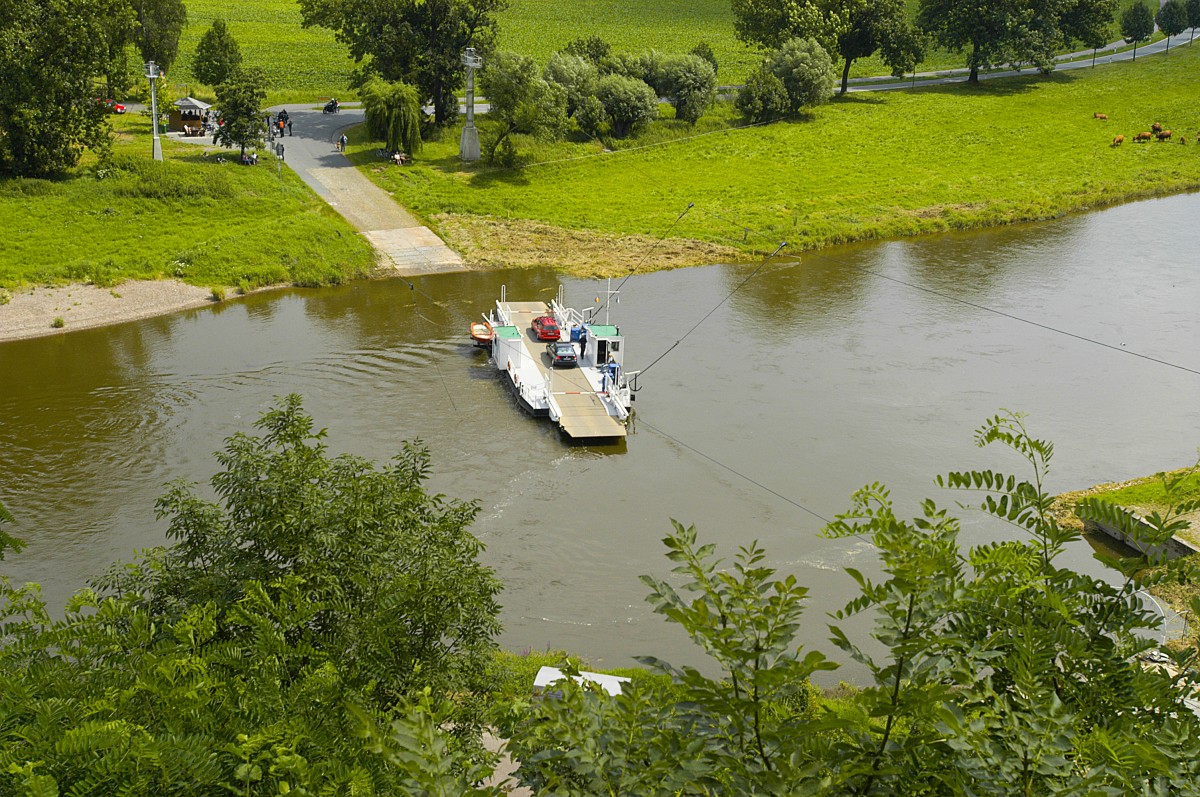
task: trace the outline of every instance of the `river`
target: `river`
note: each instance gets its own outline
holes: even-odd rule
[[[812,589],[801,641],[828,651],[827,615],[855,594],[845,566],[876,572],[874,552],[865,542],[818,537],[824,519],[846,509],[853,490],[871,481],[886,482],[905,515],[927,496],[949,507],[964,496],[939,491],[931,481],[938,472],[976,467],[1021,468],[1005,450],[975,448],[972,431],[1002,408],[1024,411],[1032,431],[1057,443],[1049,489],[1056,492],[1191,464],[1200,440],[1200,194],[1135,203],[1043,224],[838,248],[767,266],[721,304],[755,268],[718,266],[655,273],[628,280],[612,313],[627,339],[627,368],[645,367],[716,307],[715,313],[644,375],[627,444],[597,448],[566,445],[549,423],[522,415],[484,355],[468,346],[466,328],[507,288],[510,300],[550,299],[562,280],[569,305],[588,306],[605,287],[540,270],[475,273],[362,283],[332,289],[272,292],[160,318],[0,346],[0,499],[19,520],[12,529],[29,547],[0,566],[15,581],[39,581],[53,607],[111,563],[164,540],[153,506],[169,479],[208,480],[224,437],[246,429],[280,395],[298,391],[334,449],[386,460],[407,440],[421,438],[434,453],[433,489],[483,506],[474,530],[488,546],[484,557],[505,582],[502,644],[513,649],[570,648],[605,666],[624,666],[641,653],[687,663],[698,660],[686,637],[652,613],[638,575],[670,571],[660,541],[673,518],[697,528],[727,556],[754,539],[766,547],[770,563]],[[965,511],[963,543],[1014,538],[1016,531]],[[1068,553],[1069,564],[1088,573],[1105,574],[1083,542]],[[859,619],[846,625],[854,636],[869,630]]]

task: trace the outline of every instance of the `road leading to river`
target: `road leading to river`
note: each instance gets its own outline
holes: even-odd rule
[[[345,110],[336,114],[294,107],[287,108],[292,125],[292,134],[274,140],[270,146],[282,145],[284,160],[300,178],[345,218],[381,253],[399,276],[408,276],[469,270],[459,255],[395,201],[389,194],[362,175],[344,155],[336,149],[335,142],[345,130],[364,121],[361,110]],[[178,138],[187,143],[208,144],[208,138]],[[270,109],[273,117],[284,106]]]

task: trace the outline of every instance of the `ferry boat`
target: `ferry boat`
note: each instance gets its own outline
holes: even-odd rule
[[[492,329],[490,348],[493,363],[512,389],[521,408],[537,417],[549,417],[567,437],[579,440],[625,438],[634,395],[631,383],[638,373],[624,371],[625,342],[617,326],[593,321],[594,310],[586,314],[563,304],[563,288],[552,302],[512,302],[507,299],[505,286],[501,287],[501,296],[484,320]],[[574,366],[569,355],[574,352]]]

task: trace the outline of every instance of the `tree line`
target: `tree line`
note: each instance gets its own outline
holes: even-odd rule
[[[126,92],[137,74],[143,74],[142,62],[153,61],[166,71],[178,54],[178,40],[188,18],[183,0],[0,0],[0,103],[0,174],[43,176],[60,173],[74,166],[84,149],[104,149],[108,141],[103,106],[95,100],[101,94],[111,98]],[[130,63],[131,49],[139,55],[138,63]]]
[[[635,678],[618,698],[568,680],[540,698],[489,699],[488,667],[498,629],[500,582],[478,559],[483,546],[470,530],[480,506],[428,493],[429,451],[412,443],[384,466],[327,451],[324,435],[294,395],[280,401],[247,433],[226,440],[207,501],[190,484],[173,484],[157,505],[170,543],[116,567],[70,599],[61,617],[51,617],[35,585],[0,584],[0,790],[21,795],[151,793],[496,795],[502,791],[482,784],[494,764],[479,743],[488,722],[510,737],[520,782],[539,795],[635,794],[653,796],[740,794],[887,795],[1200,795],[1200,722],[1184,700],[1199,684],[1196,649],[1174,650],[1164,666],[1144,663],[1161,620],[1137,599],[1146,585],[1196,578],[1194,564],[1182,559],[1147,572],[1144,560],[1107,558],[1122,578],[1115,584],[1074,572],[1058,561],[1080,537],[1060,522],[1044,489],[1054,446],[1031,435],[1019,413],[997,414],[976,431],[976,444],[1005,449],[1022,469],[948,472],[936,484],[968,500],[996,524],[996,541],[962,550],[959,517],[926,499],[913,519],[900,517],[888,489],[877,483],[861,488],[823,534],[867,540],[878,554],[878,576],[847,569],[859,590],[827,627],[834,646],[866,672],[866,683],[831,701],[810,685],[810,676],[839,664],[796,641],[816,634],[804,613],[807,590],[792,575],[777,574],[760,545],[747,541],[728,562],[691,527],[676,523],[663,541],[673,574],[643,577],[656,612],[691,636],[708,665],[676,666],[648,655],[641,662],[654,674]],[[1187,526],[1180,514],[1200,509],[1194,496],[1140,523],[1126,510],[1092,499],[1076,510],[1159,543]],[[874,623],[869,639],[854,639],[840,623],[863,613]],[[0,507],[0,558],[21,546],[4,528],[14,518]]]

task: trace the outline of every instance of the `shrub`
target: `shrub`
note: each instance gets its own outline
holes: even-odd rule
[[[550,58],[543,73],[544,79],[548,82],[562,87],[567,95],[567,115],[573,117],[585,99],[594,95],[599,76],[599,72],[595,64],[580,56],[555,52]]]
[[[605,74],[617,74],[642,81],[656,90],[659,90],[660,65],[663,58],[657,51],[651,50],[638,55],[622,54],[606,60],[600,65],[600,71]]]
[[[812,38],[796,38],[788,41],[773,54],[770,61],[771,71],[781,80],[790,98],[790,110],[796,111],[804,107],[815,106],[826,101],[832,96],[835,80],[832,61],[828,53]]]
[[[57,329],[65,327],[65,321],[61,316],[54,318],[51,324],[52,328],[56,328]]]
[[[575,118],[581,130],[588,135],[594,137],[599,135],[608,120],[608,115],[603,104],[596,96],[586,96],[582,100],[575,114]]]
[[[611,54],[611,45],[599,37],[594,35],[587,37],[580,37],[568,43],[564,48],[562,52],[568,55],[582,58],[596,65]]]
[[[215,286],[211,288],[211,296],[213,301],[218,302],[224,301],[226,298],[226,288],[219,286]]]
[[[9,303],[12,298],[12,293],[5,289],[0,289],[0,305],[5,305]]]
[[[711,64],[700,56],[690,54],[670,57],[659,64],[657,89],[660,94],[668,98],[676,110],[676,118],[694,124],[715,101],[716,91],[716,74]]]
[[[613,135],[620,137],[626,136],[637,128],[658,117],[658,105],[656,92],[643,81],[617,74],[609,74],[599,80],[597,88],[597,97],[610,121]]]
[[[790,99],[784,84],[770,69],[768,64],[764,63],[748,77],[744,86],[739,90],[735,103],[738,110],[751,122],[765,122],[787,115],[790,104]]]
[[[700,41],[689,53],[702,58],[712,66],[714,74],[719,73],[719,65],[715,54],[711,46],[705,41]]]

